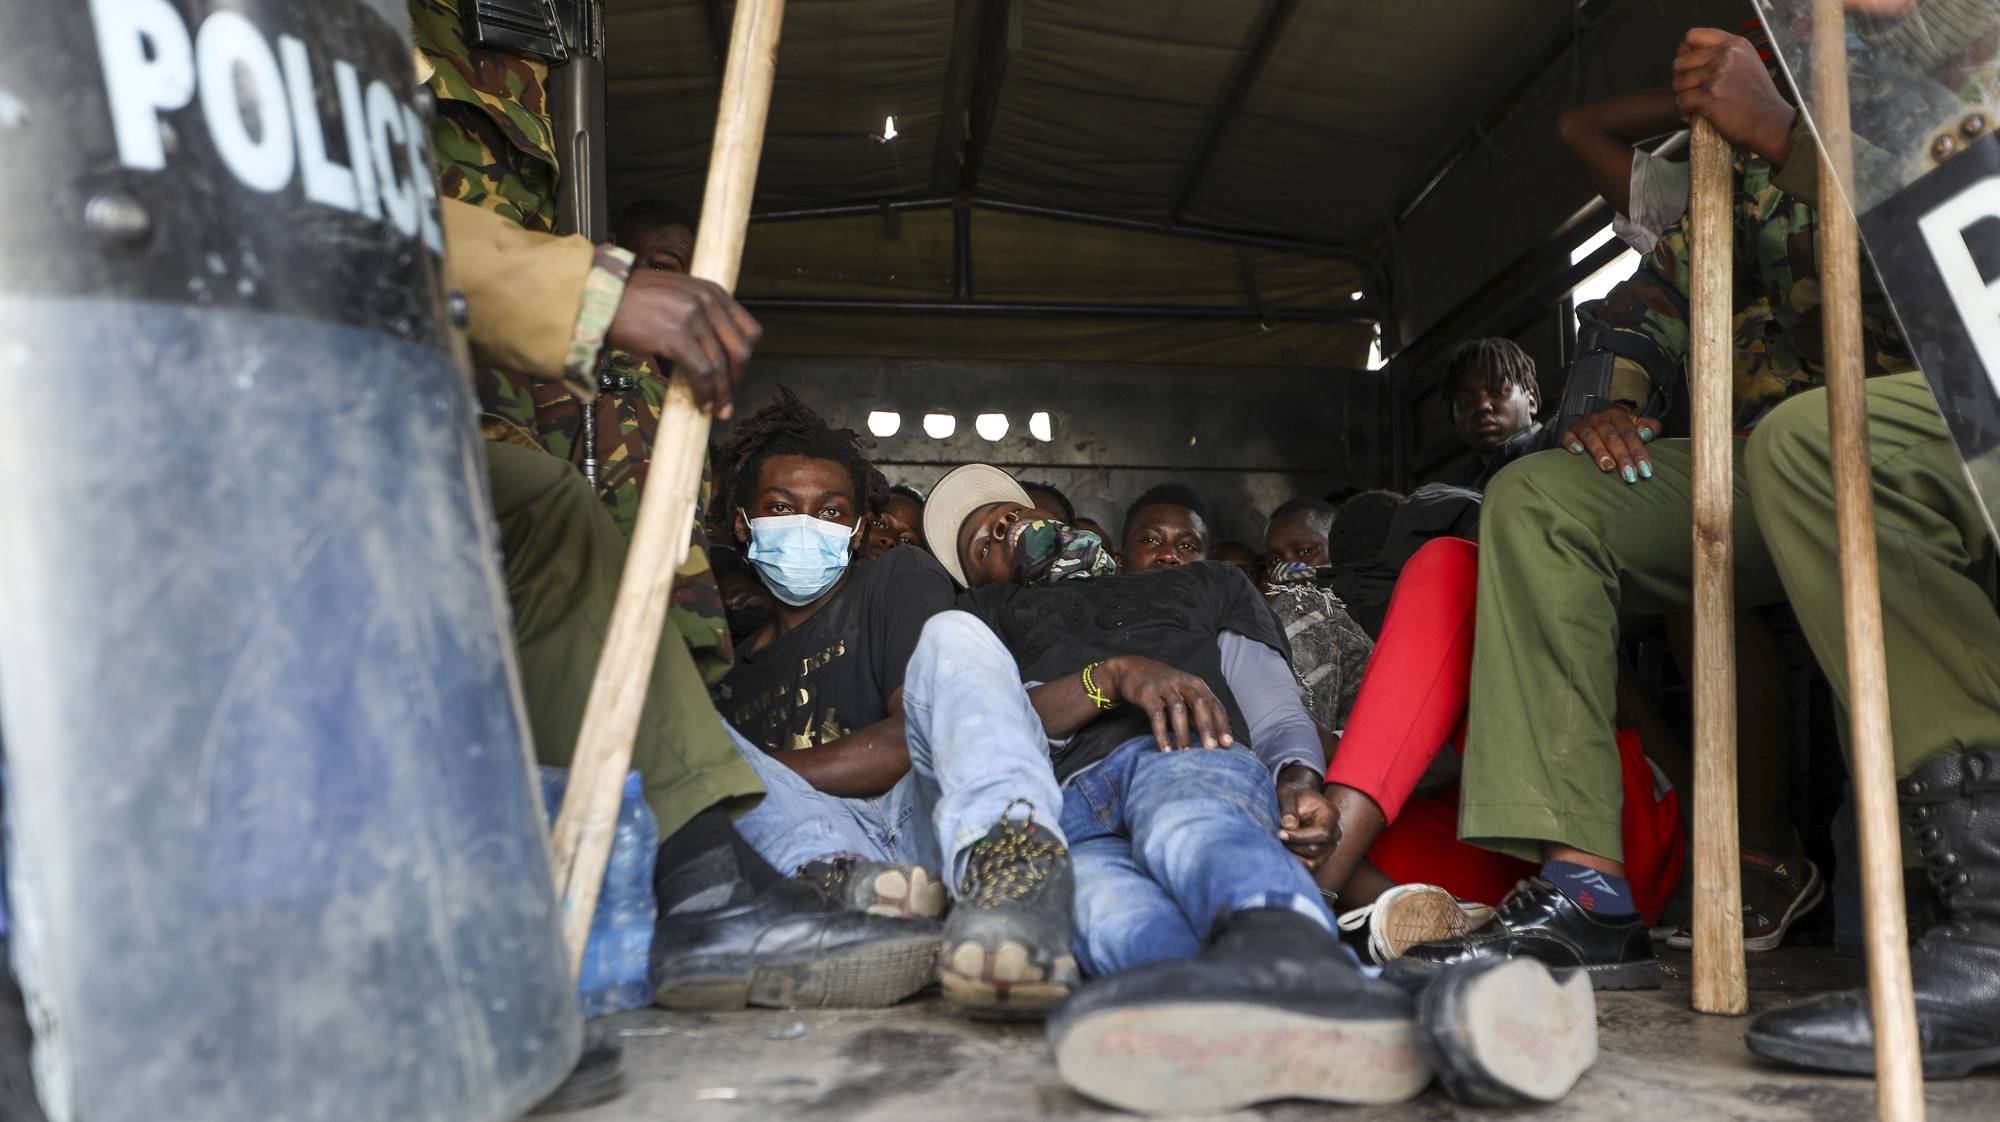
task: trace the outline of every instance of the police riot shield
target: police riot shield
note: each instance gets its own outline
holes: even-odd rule
[[[1845,0],[1842,13],[1854,159],[1840,186],[1858,216],[1861,235],[1906,337],[1933,391],[1992,527],[2000,518],[2000,141],[1992,135],[2000,115],[2000,6],[1989,0]],[[1814,83],[1814,23],[1815,0],[1755,0],[1816,135],[1823,125]]]
[[[37,1086],[54,1122],[201,1119],[205,1122],[480,1122],[515,1118],[562,1079],[580,1046],[574,987],[558,932],[545,829],[531,780],[474,404],[448,332],[439,220],[404,0],[58,0],[0,4],[0,390],[8,432],[0,451],[0,722],[6,749],[13,954],[35,1029]]]

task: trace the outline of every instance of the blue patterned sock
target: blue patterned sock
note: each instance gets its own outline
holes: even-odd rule
[[[1620,917],[1635,914],[1636,908],[1627,879],[1571,862],[1552,859],[1544,862],[1540,875],[1554,884],[1563,895],[1589,912],[1607,917]]]

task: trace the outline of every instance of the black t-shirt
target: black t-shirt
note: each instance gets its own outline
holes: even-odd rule
[[[1121,654],[1140,655],[1202,678],[1225,705],[1238,746],[1250,746],[1246,723],[1223,675],[1218,642],[1221,631],[1232,630],[1290,656],[1281,628],[1260,594],[1238,568],[1207,560],[1177,568],[1162,568],[1143,573],[1065,581],[1053,586],[989,585],[960,595],[959,605],[985,621],[1015,657],[1024,681],[1051,682],[1079,673],[1084,666]],[[1060,780],[1099,760],[1133,737],[1151,735],[1151,721],[1136,707],[1121,706],[1087,725],[1053,755],[1056,774]]]
[[[877,562],[855,561],[846,585],[804,623],[755,652],[741,646],[735,664],[713,692],[718,710],[745,738],[771,752],[818,746],[887,718],[889,697],[900,687],[924,625],[932,616],[953,606],[954,587],[948,575],[929,553],[912,546],[893,549]]]

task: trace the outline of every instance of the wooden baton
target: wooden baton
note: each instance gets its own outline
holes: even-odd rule
[[[1818,212],[1829,431],[1849,694],[1851,765],[1859,833],[1871,1015],[1874,1028],[1879,1118],[1911,1122],[1924,1118],[1923,1078],[1908,952],[1901,855],[1864,384],[1858,230],[1841,185],[1852,171],[1848,72],[1842,0],[1814,0],[1812,41],[1813,97],[1822,148]]]
[[[1741,877],[1738,828],[1733,544],[1733,147],[1699,116],[1691,123],[1691,208],[1692,220],[1689,379],[1692,405],[1693,653],[1694,779],[1693,1007],[1703,1013],[1739,1015],[1748,1011],[1742,924]]]

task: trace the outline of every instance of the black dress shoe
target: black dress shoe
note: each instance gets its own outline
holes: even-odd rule
[[[1503,901],[1491,919],[1462,938],[1419,944],[1407,950],[1387,968],[1400,974],[1430,974],[1448,965],[1491,959],[1523,957],[1537,959],[1554,971],[1582,969],[1597,989],[1649,989],[1661,986],[1661,975],[1645,923],[1637,914],[1608,920],[1589,912],[1565,897],[1553,883],[1538,877],[1522,881]]]
[[[750,898],[712,910],[660,915],[651,947],[650,974],[657,1003],[671,1009],[694,1011],[736,1010],[748,1004],[772,1007],[874,1007],[892,1004],[920,990],[934,979],[940,927],[935,921],[885,918],[852,912],[832,904],[815,889],[797,880],[779,879]]]
[[[1408,994],[1394,985],[1366,977],[1334,936],[1308,918],[1285,909],[1254,909],[1220,919],[1206,949],[1198,959],[1155,964],[1092,982],[1057,1010],[1047,1029],[1061,1076],[1077,1092],[1128,1111],[1158,1114],[1221,1114],[1264,1101],[1292,1098],[1355,1104],[1400,1103],[1420,1093],[1431,1079]]]
[[[1439,971],[1422,988],[1417,1004],[1424,1046],[1439,1085],[1457,1102],[1482,1107],[1558,1102],[1595,1062],[1599,1048],[1593,986],[1580,970],[1556,975],[1534,958],[1507,959],[1488,958]]]
[[[970,851],[959,899],[945,924],[938,976],[947,1001],[976,1020],[1038,1020],[1070,994],[1080,978],[1072,947],[1073,876],[1067,848],[1032,822],[1032,807],[1028,821],[1014,821],[1004,815]]]
[[[2000,752],[1985,751],[1931,761],[1910,772],[1898,785],[1904,820],[1914,832],[1943,906],[1944,920],[1925,933],[1910,953],[1917,1027],[1926,1078],[1953,1079],[2000,1062]],[[1745,1036],[1746,1047],[1760,1056],[1806,1068],[1867,1075],[1875,1068],[1872,1016],[1865,990],[1825,995],[1760,1015]]]

